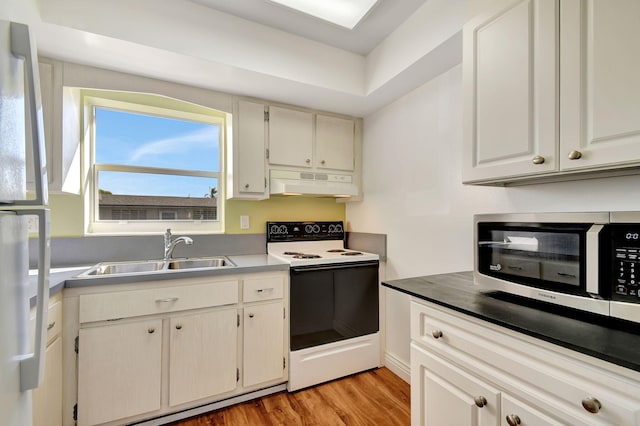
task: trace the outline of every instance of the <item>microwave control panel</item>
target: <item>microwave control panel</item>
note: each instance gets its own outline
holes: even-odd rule
[[[611,274],[610,278],[612,283],[612,299],[615,300],[636,303],[640,303],[640,225],[610,225],[611,235]]]

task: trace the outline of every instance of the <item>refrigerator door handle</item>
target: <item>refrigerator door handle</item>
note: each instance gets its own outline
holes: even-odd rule
[[[29,130],[33,147],[33,162],[35,174],[35,199],[10,202],[9,205],[48,205],[48,181],[46,163],[43,117],[39,76],[35,42],[27,25],[11,22],[10,26],[11,42],[11,50],[14,56],[24,59],[25,63],[26,79],[25,84],[26,88],[27,106],[29,110]]]
[[[42,381],[44,373],[45,350],[46,342],[48,314],[49,286],[50,252],[50,213],[49,209],[24,209],[15,211],[17,215],[32,216],[37,216],[39,221],[38,226],[38,236],[39,240],[37,294],[35,334],[34,352],[26,355],[20,361],[21,391],[37,388]]]

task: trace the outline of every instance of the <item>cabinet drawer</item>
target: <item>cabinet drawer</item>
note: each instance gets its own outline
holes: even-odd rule
[[[258,277],[246,279],[243,282],[243,303],[252,302],[264,300],[279,299],[283,298],[284,286],[284,278],[280,276],[275,276],[271,277]]]
[[[512,394],[526,399],[533,406],[550,415],[571,423],[577,418],[584,424],[634,425],[640,411],[640,401],[636,396],[640,391],[640,387],[632,380],[567,355],[549,349],[535,339],[524,336],[517,338],[495,326],[472,319],[468,320],[461,315],[441,307],[413,301],[411,305],[411,334],[413,341],[478,375],[495,386]],[[588,398],[595,398],[601,403],[602,408],[598,414],[589,414],[582,405]]]
[[[233,279],[228,281],[212,282],[201,284],[194,284],[172,287],[83,295],[79,297],[79,323],[148,315],[232,304],[238,303],[238,281]]]
[[[53,341],[57,336],[61,334],[62,324],[62,302],[59,301],[53,304],[49,307],[48,315],[47,328],[47,345]]]

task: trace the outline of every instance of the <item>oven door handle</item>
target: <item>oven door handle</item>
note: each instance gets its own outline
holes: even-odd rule
[[[317,265],[299,266],[295,267],[291,267],[291,273],[295,274],[299,273],[316,271],[331,270],[351,268],[368,267],[374,266],[377,267],[379,266],[379,261],[362,261],[364,262],[342,263],[337,264]]]

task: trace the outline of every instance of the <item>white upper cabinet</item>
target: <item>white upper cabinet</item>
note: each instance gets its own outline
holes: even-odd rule
[[[469,183],[504,183],[541,177],[548,181],[580,178],[579,172],[601,172],[630,173],[640,166],[640,81],[636,75],[640,65],[640,3],[636,0],[618,0],[610,2],[594,0],[504,0],[495,8],[471,20],[464,28],[464,154],[463,181]]]
[[[354,171],[354,147],[355,125],[353,120],[317,114],[316,117],[316,147],[315,164],[316,168],[349,171]]]
[[[595,0],[562,0],[561,5],[561,36],[560,75],[561,80],[560,93],[561,140],[560,165],[562,169],[567,170],[595,167],[626,166],[640,161],[640,79],[638,75],[640,68],[640,0],[599,1]]]
[[[309,112],[283,108],[274,106],[269,106],[269,163],[273,165],[279,165],[308,168],[312,168],[313,140],[313,114]]]
[[[463,79],[464,89],[464,138],[465,142],[463,180],[467,182],[503,177],[538,174],[556,170],[557,120],[556,110],[558,33],[558,2],[547,0],[511,0],[471,20],[464,27]]]
[[[228,167],[227,198],[248,199],[263,199],[268,197],[266,182],[266,143],[267,127],[265,117],[266,105],[259,103],[241,100],[234,104],[234,123],[233,140],[227,152],[228,156],[227,167]]]

